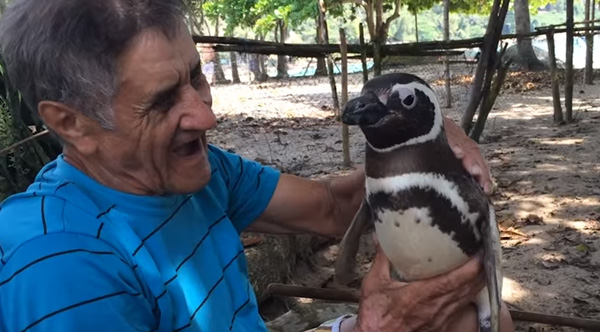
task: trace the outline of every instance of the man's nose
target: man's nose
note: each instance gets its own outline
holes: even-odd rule
[[[184,92],[183,109],[183,115],[180,124],[181,129],[186,130],[209,130],[215,127],[217,120],[212,108],[212,100],[210,96],[206,96],[203,98],[195,89],[190,89]]]

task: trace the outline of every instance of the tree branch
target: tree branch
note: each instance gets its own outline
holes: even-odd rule
[[[366,14],[366,17],[367,25],[371,39],[372,40],[376,37],[375,24],[374,25],[373,14],[373,10],[372,3],[369,1],[363,1],[362,4]]]
[[[395,4],[395,6],[393,14],[387,18],[382,27],[381,30],[384,40],[381,41],[385,43],[386,38],[387,40],[387,35],[389,27],[393,21],[397,19],[400,15],[401,0],[397,0]]]
[[[381,30],[383,23],[383,3],[382,5],[383,0],[373,0],[375,1],[376,11],[375,16],[376,14],[376,21],[375,26],[378,33],[378,37],[382,37],[381,35]],[[383,36],[384,40],[386,36]]]

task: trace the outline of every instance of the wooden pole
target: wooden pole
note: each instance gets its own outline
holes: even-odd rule
[[[482,46],[481,47],[481,55],[477,67],[476,72],[471,89],[471,95],[466,109],[461,121],[461,126],[466,133],[469,133],[473,124],[473,119],[481,102],[482,96],[482,89],[484,85],[484,78],[486,77],[486,73],[491,61],[493,61],[490,56],[491,54],[495,54],[494,49],[495,50],[497,43],[494,43],[495,40],[494,35],[496,32],[496,22],[499,18],[501,8],[502,0],[494,0],[493,6],[489,18]]]
[[[334,66],[332,61],[331,56],[327,56],[326,61],[328,72],[328,76],[329,78],[335,117],[339,116],[340,107],[334,73]],[[321,32],[324,45],[329,43],[328,30],[325,23],[326,19],[325,5],[324,0],[319,0],[318,4],[319,20],[324,28]]]
[[[555,51],[554,33],[552,29],[547,32],[547,42],[548,46],[551,76],[552,93],[554,113],[554,124],[560,124],[564,123],[564,121],[561,104],[560,97],[559,83],[557,69]]]
[[[359,23],[359,40],[361,51],[361,59],[362,67],[363,79],[363,83],[367,82],[369,78],[368,71],[366,54],[367,48],[365,43],[364,34],[364,27],[363,23]]]
[[[565,118],[566,122],[572,122],[573,118],[573,111],[572,107],[573,99],[573,82],[574,78],[573,67],[573,38],[574,30],[573,32],[574,24],[574,0],[566,0],[567,13],[566,26],[566,59],[565,82]]]
[[[584,83],[589,85],[593,84],[593,52],[594,36],[591,32],[591,30],[587,30],[585,38],[586,42],[586,61],[584,75]],[[593,28],[594,24],[595,14],[595,0],[586,0],[586,5],[585,12],[586,18],[585,27],[589,29],[589,28]]]
[[[446,100],[446,108],[450,108],[452,105],[452,96],[450,80],[450,68],[449,57],[445,56],[445,76]],[[449,41],[449,14],[450,0],[444,0],[444,41]]]
[[[340,39],[341,66],[342,86],[341,104],[344,108],[348,101],[348,79],[347,42],[345,33],[344,29],[341,28],[339,29]],[[349,143],[349,132],[348,125],[342,123],[342,140],[343,162],[344,167],[350,167],[351,165]]]
[[[281,284],[270,284],[267,288],[268,294],[276,295],[317,299],[340,302],[357,303],[360,301],[360,295],[358,291],[353,290],[320,288]],[[600,321],[595,320],[572,317],[551,315],[547,314],[516,310],[509,310],[512,318],[516,321],[525,321],[553,325],[574,327],[575,328],[587,329],[596,331],[600,329]]]

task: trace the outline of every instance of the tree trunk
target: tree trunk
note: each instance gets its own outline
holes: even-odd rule
[[[287,55],[277,55],[277,78],[284,78],[288,77],[287,66]],[[276,29],[276,34],[278,31],[279,38],[279,42],[284,44],[287,37],[287,30],[285,22],[279,20]]]
[[[365,82],[366,84],[369,79],[367,62],[366,55],[366,46],[364,38],[364,27],[363,23],[359,23],[359,40],[361,47],[361,61],[362,67],[363,81],[363,85]]]
[[[485,98],[480,110],[477,120],[470,135],[470,136],[475,142],[479,143],[482,132],[483,133],[487,119],[496,100],[500,92],[510,65],[510,62],[505,64],[501,64],[497,71],[496,79]]]
[[[258,81],[261,82],[265,82],[267,81],[269,77],[265,66],[266,56],[261,54],[262,55],[258,55],[258,62],[259,68],[258,66],[259,74]],[[264,35],[260,35],[259,38],[260,41],[264,41],[265,37]]]
[[[586,45],[586,60],[584,74],[584,82],[589,85],[593,84],[593,41],[594,35],[588,30],[585,35]],[[594,13],[592,13],[593,9],[595,6],[595,0],[586,0],[585,14],[585,18],[586,22],[585,27],[588,28],[593,27],[593,22],[591,24],[587,21],[594,20]]]
[[[236,84],[241,82],[240,80],[238,68],[237,57],[237,52],[230,52],[231,69],[232,75],[232,83]]]
[[[482,97],[487,93],[486,86],[488,82],[491,82],[492,69],[495,61],[501,61],[501,59],[496,59],[497,55],[496,51],[504,23],[510,0],[494,0],[491,12],[489,16],[489,20],[481,49],[481,55],[480,59],[477,63],[476,73],[471,87],[471,91],[466,109],[461,120],[461,127],[467,133],[471,132],[473,123],[473,119],[479,106],[482,101]]]
[[[334,66],[333,61],[329,55],[326,59],[328,74],[332,96],[333,107],[335,113],[333,114],[337,117],[340,110],[339,98],[336,85],[333,66]],[[319,20],[323,23],[326,19],[326,9],[324,0],[319,0]],[[322,37],[325,44],[329,43],[328,29],[326,28],[321,31],[323,32]]]
[[[547,69],[547,66],[537,58],[532,45],[531,39],[528,37],[526,38],[518,38],[517,43],[518,57],[514,60],[517,65],[526,70],[538,71]],[[517,34],[527,34],[531,32],[531,26],[529,6],[529,0],[514,0],[514,11],[515,29]]]
[[[200,21],[198,21],[194,11],[193,5],[191,1],[185,1],[184,3],[186,7],[186,10],[188,14],[190,23],[190,27],[192,31],[200,35],[204,34],[203,33],[203,29],[202,26],[204,18],[203,16],[202,3],[199,5],[201,17]],[[0,2],[3,1],[5,0],[0,0]]]
[[[418,14],[416,11],[414,12],[415,32],[416,41],[418,44],[419,40],[419,36],[418,31],[419,33],[418,26]]]
[[[219,52],[215,52],[214,61],[213,59],[214,69],[214,83],[222,83],[226,81],[220,58],[220,54]],[[217,18],[215,24],[215,35],[218,35],[219,31],[219,18]]]
[[[382,69],[382,61],[383,59],[381,55],[381,42],[378,35],[373,38],[372,36],[373,52],[374,72],[374,76],[376,77],[381,75]]]
[[[450,76],[450,72],[449,57],[445,56],[445,82],[446,98],[446,102],[445,107],[450,108],[452,104],[452,98]],[[444,6],[443,11],[444,9],[444,40],[447,41],[449,40],[449,14],[450,0],[444,0],[443,4]]]
[[[323,36],[324,32],[323,32],[326,27],[326,20],[321,20],[321,15],[319,15],[316,20],[316,27],[317,38],[316,42],[319,44],[323,44],[324,42]],[[317,66],[315,71],[314,76],[327,76],[327,70],[326,66],[325,57],[317,57]]]

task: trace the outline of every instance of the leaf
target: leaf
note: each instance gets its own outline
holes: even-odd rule
[[[586,252],[590,250],[590,247],[585,244],[582,243],[578,245],[574,248],[577,250],[581,252]]]

